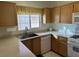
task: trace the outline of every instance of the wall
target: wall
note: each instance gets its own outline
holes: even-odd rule
[[[79,25],[75,24],[63,24],[59,23],[61,24],[50,24],[50,27],[56,30],[61,33],[63,33],[67,35],[70,35],[75,34],[76,31],[79,27]]]
[[[62,6],[63,5],[68,4],[73,2],[75,1],[53,1],[55,2],[51,2],[50,7]]]
[[[56,6],[60,6],[66,4],[74,2],[75,1],[12,1],[12,3],[16,3],[16,5],[21,6],[26,6],[39,8],[45,8],[46,7],[51,8]]]
[[[20,34],[26,32],[24,31],[18,31],[18,30],[17,26],[13,26],[15,27],[0,27],[0,37],[6,37],[7,36]],[[36,29],[31,29],[28,31],[33,32],[37,32],[40,31],[38,32],[43,31],[47,31],[49,29],[50,25],[51,24],[42,24],[42,26]]]
[[[50,7],[50,2],[48,1],[12,1],[12,3],[16,3],[17,6],[27,6],[32,7],[41,8]]]

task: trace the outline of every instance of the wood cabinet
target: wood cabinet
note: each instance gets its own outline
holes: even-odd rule
[[[33,51],[33,45],[32,47],[33,41],[31,40],[26,40],[22,41],[22,42],[26,47],[32,51]]]
[[[67,4],[69,5],[65,5],[61,7],[61,23],[72,23],[72,16],[73,8],[73,4]]]
[[[60,23],[60,7],[54,7],[56,8],[52,8],[52,17],[51,18],[53,23]]]
[[[59,36],[58,38],[59,40],[59,54],[61,54],[63,56],[67,56],[67,38]]]
[[[32,51],[35,55],[39,55],[41,52],[41,41],[40,37],[36,37],[38,38],[35,38],[27,40],[22,41],[24,45]]]
[[[14,3],[4,2],[0,2],[0,26],[16,26],[17,22],[16,7],[16,4]]]
[[[51,23],[51,14],[50,16],[51,12],[51,9],[49,8],[44,8],[43,11],[43,24]]]
[[[58,52],[59,49],[59,45],[58,47],[59,43],[58,39],[56,39],[56,38],[52,36],[52,41],[51,39],[52,43],[51,44],[53,45],[51,45],[53,52],[54,50],[57,54],[59,51]]]
[[[58,37],[57,39],[53,37],[52,38],[52,50],[59,54],[63,56],[67,56],[67,38],[59,36]]]
[[[79,12],[79,2],[74,2],[74,12]]]
[[[39,55],[41,52],[41,40],[40,37],[32,39],[33,41],[33,52],[35,55]]]

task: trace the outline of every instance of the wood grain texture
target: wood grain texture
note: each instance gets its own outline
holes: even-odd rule
[[[74,2],[74,12],[79,12],[79,2]]]
[[[52,43],[51,47],[52,45],[52,50],[59,54],[63,56],[67,56],[67,38],[59,36],[58,35],[58,39],[57,39],[52,36]]]
[[[0,26],[16,26],[17,22],[16,7],[17,6],[13,3],[4,2],[0,2]]]
[[[69,5],[62,6],[61,9],[61,23],[67,23],[71,24],[72,22],[72,16],[73,8],[73,4],[67,4]]]
[[[33,51],[35,55],[39,55],[41,52],[41,38],[39,37],[34,39],[33,40]]]
[[[39,55],[41,52],[41,41],[40,37],[36,37],[38,38],[35,38],[27,40],[22,41],[25,46],[32,51],[35,55]]]
[[[60,7],[54,7],[56,8],[52,8],[52,22],[55,23],[60,23]]]
[[[43,22],[44,24],[51,23],[51,9],[49,8],[44,8],[43,11]]]

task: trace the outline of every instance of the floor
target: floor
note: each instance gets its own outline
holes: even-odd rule
[[[50,51],[48,52],[44,54],[43,53],[43,57],[62,57],[54,52]]]

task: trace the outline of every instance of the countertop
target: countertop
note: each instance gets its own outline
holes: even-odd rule
[[[49,35],[49,34],[54,35],[60,36],[68,38],[73,35],[70,35],[58,32],[59,31],[49,31],[47,32],[36,33],[38,36]]]
[[[57,31],[48,31],[46,32],[34,33],[38,35],[38,36],[31,37],[23,39],[18,39],[21,41],[22,41],[35,38],[38,37],[44,36],[45,35],[49,35],[60,36],[68,38],[70,38],[72,35],[61,33]]]
[[[0,56],[3,57],[23,57],[21,56],[26,57],[35,57],[35,55],[26,47],[14,36],[10,36],[8,37],[0,38]]]
[[[23,43],[20,42],[22,41],[15,36],[10,36],[8,37],[0,38],[0,56],[3,57],[35,57],[35,55],[26,47],[25,46]],[[47,32],[35,33],[39,36],[32,37],[25,39],[21,39],[24,40],[35,38],[40,36],[49,35],[54,35],[61,36],[69,38],[71,35],[65,35],[56,31],[49,31]]]

